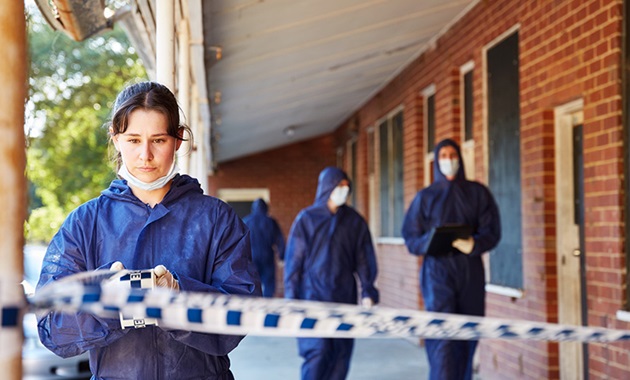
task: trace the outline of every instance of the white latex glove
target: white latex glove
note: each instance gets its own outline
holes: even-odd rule
[[[461,252],[465,254],[470,254],[472,251],[474,247],[474,240],[471,236],[466,239],[457,239],[453,241],[452,246],[457,249]]]
[[[361,306],[365,308],[371,308],[373,305],[374,304],[371,298],[367,297],[363,297],[361,301]]]
[[[116,271],[120,271],[125,269],[123,264],[119,261],[116,261],[111,265],[110,270]]]
[[[179,283],[167,269],[164,265],[159,265],[154,268],[154,273],[156,276],[156,287],[163,287],[172,289],[179,292]]]

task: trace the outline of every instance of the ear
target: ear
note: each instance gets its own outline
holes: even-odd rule
[[[118,135],[115,135],[113,130],[110,126],[109,130],[109,134],[111,137],[111,138],[116,150],[119,152],[120,150],[118,146]]]
[[[183,142],[183,140],[180,140],[183,138],[184,132],[184,128],[182,127],[181,126],[178,130],[177,134],[179,138],[179,139],[176,140],[176,150],[179,150],[180,147]]]

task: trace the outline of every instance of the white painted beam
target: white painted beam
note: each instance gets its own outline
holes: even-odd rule
[[[157,81],[165,85],[174,92],[175,90],[175,53],[175,5],[174,0],[157,0],[156,5],[156,71]]]

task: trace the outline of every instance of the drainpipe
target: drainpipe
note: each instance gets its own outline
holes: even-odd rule
[[[190,34],[187,18],[180,21],[179,34],[179,43],[178,76],[178,99],[183,114],[185,118],[181,123],[185,122],[188,126],[192,128],[191,124],[190,113],[190,44],[189,46]],[[181,155],[179,159],[181,168],[183,173],[193,174],[193,177],[198,177],[198,173],[191,173],[191,167],[192,141],[190,140],[183,142],[180,148]]]
[[[12,305],[17,306],[23,301],[24,294],[20,285],[23,275],[24,222],[26,217],[26,198],[27,190],[25,172],[24,104],[27,94],[27,45],[24,1],[5,1],[0,8],[0,46],[2,50],[3,62],[0,72],[0,83],[4,84],[0,97],[0,171],[3,175],[0,185],[0,227],[3,233],[0,242],[0,280],[0,305],[4,308]],[[1,326],[0,331],[0,366],[3,378],[15,380],[21,379],[22,375],[21,350],[23,339],[19,309],[13,309],[11,313],[13,326]],[[9,321],[4,319],[9,315],[8,310],[2,310],[3,325]]]
[[[175,78],[174,45],[175,27],[174,23],[175,17],[175,7],[174,0],[156,0],[156,76],[158,82],[168,87],[171,91],[175,92]]]

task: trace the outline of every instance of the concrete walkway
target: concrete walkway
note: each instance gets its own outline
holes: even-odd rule
[[[350,370],[347,380],[415,379],[423,380],[428,378],[428,365],[425,350],[414,342],[402,339],[356,339]],[[232,363],[231,368],[236,380],[260,380],[273,379],[296,380],[300,379],[300,371],[302,359],[297,352],[297,342],[295,338],[247,336],[233,352],[229,355]]]

